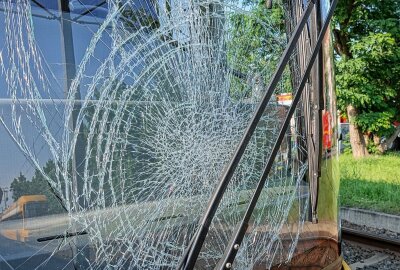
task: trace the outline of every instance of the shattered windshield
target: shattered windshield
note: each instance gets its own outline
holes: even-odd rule
[[[279,2],[273,9],[267,9],[257,1],[173,0],[122,1],[66,0],[53,1],[3,0],[0,4],[0,109],[0,187],[2,191],[0,227],[0,269],[175,269],[193,236],[224,169],[232,156],[269,82],[290,35],[285,24],[285,6]],[[236,261],[237,269],[251,269],[259,264],[272,265],[289,260],[293,254],[308,208],[308,185],[303,181],[307,166],[304,134],[300,127],[304,117],[299,107],[292,119],[252,219]],[[198,260],[197,269],[209,269],[217,263],[254,190],[287,113],[295,87],[299,82],[300,71],[295,65],[288,65],[226,191]],[[279,236],[284,230],[285,241]],[[259,12],[267,14],[261,20]]]

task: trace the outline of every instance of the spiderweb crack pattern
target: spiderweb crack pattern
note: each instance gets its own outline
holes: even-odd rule
[[[91,269],[174,269],[197,228],[201,216],[225,166],[231,157],[264,91],[287,40],[285,33],[270,21],[257,19],[254,5],[244,6],[236,1],[198,0],[122,1],[107,1],[108,14],[99,24],[76,69],[76,73],[62,101],[54,97],[50,75],[36,40],[29,0],[8,0],[3,3],[5,11],[5,26],[8,61],[1,64],[8,87],[7,95],[12,101],[11,124],[2,118],[2,122],[20,149],[43,175],[69,213],[70,227],[86,230],[91,254],[87,259]],[[308,191],[302,182],[307,163],[296,158],[297,152],[306,150],[297,148],[296,141],[304,139],[296,124],[302,116],[299,108],[288,132],[257,207],[235,263],[236,269],[249,269],[260,263],[269,266],[289,260],[297,243],[299,231],[305,218]],[[271,100],[218,209],[196,267],[200,269],[211,269],[219,259],[235,226],[240,220],[262,171],[288,109]],[[237,22],[251,19],[269,35],[260,48],[267,47],[270,53],[260,60],[262,50],[254,51],[251,60],[243,62],[246,43],[240,45],[243,32]],[[40,134],[43,145],[51,155],[56,171],[54,178],[44,171],[36,154],[37,149],[28,143],[29,129],[21,122],[27,122]],[[287,69],[275,93],[292,92],[291,75]],[[289,245],[280,238],[281,229],[298,223],[298,230],[292,232]],[[61,135],[57,134],[51,126],[48,110],[56,110]]]

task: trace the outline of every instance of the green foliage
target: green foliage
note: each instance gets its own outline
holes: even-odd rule
[[[20,197],[24,195],[32,195],[32,193],[29,193],[31,189],[31,182],[28,182],[25,176],[20,172],[20,175],[13,180],[10,187],[13,191],[12,199],[15,201]]]
[[[340,109],[346,112],[346,107],[351,104],[356,108],[359,114],[354,123],[365,133],[373,133],[380,136],[389,135],[393,132],[392,121],[400,119],[400,82],[399,78],[400,70],[400,15],[398,2],[394,0],[383,1],[373,0],[344,0],[339,2],[335,15],[335,48],[339,56],[336,64],[338,103]]]
[[[45,195],[47,198],[49,209],[49,214],[54,214],[63,212],[64,210],[61,205],[61,204],[51,189],[48,183],[45,179],[40,171],[37,168],[34,175],[29,182],[27,179],[22,173],[12,181],[11,186],[13,193],[12,197],[14,201],[15,201],[22,196],[27,195]],[[55,177],[55,166],[52,161],[48,161],[43,168],[44,172],[51,177]]]
[[[253,74],[258,73],[263,79],[264,84],[267,84],[277,64],[286,44],[285,23],[283,9],[281,5],[275,4],[272,9],[267,9],[265,5],[264,1],[252,0],[243,1],[244,8],[249,8],[249,13],[235,13],[229,17],[230,23],[232,25],[230,35],[231,37],[227,45],[227,56],[229,67],[244,74]],[[232,83],[234,89],[233,92],[237,91],[242,92],[250,89],[241,89],[243,86],[237,78]],[[290,79],[287,75],[283,80],[283,88],[290,89]]]
[[[137,7],[135,8],[137,9],[129,8],[122,8],[123,4],[121,2],[120,5],[122,15],[121,20],[126,28],[138,28],[139,22],[141,26],[149,27],[151,29],[155,29],[159,28],[160,24],[158,20],[156,19],[151,15],[149,15],[149,11],[144,8],[143,6]]]
[[[346,154],[351,154],[352,152],[350,141],[350,135],[348,134],[347,133],[343,141],[343,145],[344,149],[343,152]]]
[[[382,154],[379,150],[377,145],[372,141],[374,140],[369,139],[367,143],[367,147],[368,153],[376,155],[378,155]]]
[[[398,74],[400,74],[400,48],[391,34],[372,33],[358,41],[352,42],[350,47],[353,57],[349,59],[343,58],[337,62],[337,86],[340,110],[344,110],[349,103],[359,109],[359,116],[356,120],[356,124],[365,132],[372,132],[381,135],[385,135],[393,131],[391,123],[399,116],[398,104],[399,100],[395,98],[398,96],[400,85],[398,79]]]
[[[398,0],[340,0],[335,11],[334,23],[336,27],[340,26],[343,33],[349,35],[353,39],[359,39],[371,33],[387,32],[396,34],[397,36],[400,35],[399,22],[398,20],[399,16],[399,4]]]
[[[349,154],[344,154],[340,156],[340,173],[341,179],[340,198],[342,206],[357,207],[380,211],[389,213],[400,214],[400,170],[398,170],[400,163],[400,153],[389,153],[381,156],[372,156],[361,160],[355,159]]]
[[[392,122],[395,116],[395,111],[391,108],[387,108],[387,111],[379,112],[367,112],[369,111],[363,113],[358,116],[355,122],[362,130],[375,133],[379,136],[390,134],[394,131],[394,126],[393,128]]]

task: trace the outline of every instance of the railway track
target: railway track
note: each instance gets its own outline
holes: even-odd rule
[[[357,269],[400,269],[400,239],[396,239],[385,236],[343,227],[342,228],[343,250],[345,259],[349,264],[350,269],[354,270]]]
[[[400,240],[374,234],[360,231],[348,228],[342,228],[342,238],[345,240],[363,244],[369,246],[384,249],[386,249],[400,253]]]

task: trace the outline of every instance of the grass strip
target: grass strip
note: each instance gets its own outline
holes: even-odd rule
[[[362,159],[354,159],[351,154],[342,154],[340,157],[340,174],[341,178],[340,195],[340,201],[342,206],[362,208],[377,211],[393,214],[400,214],[400,153],[396,153],[392,152],[381,156],[372,156]]]

